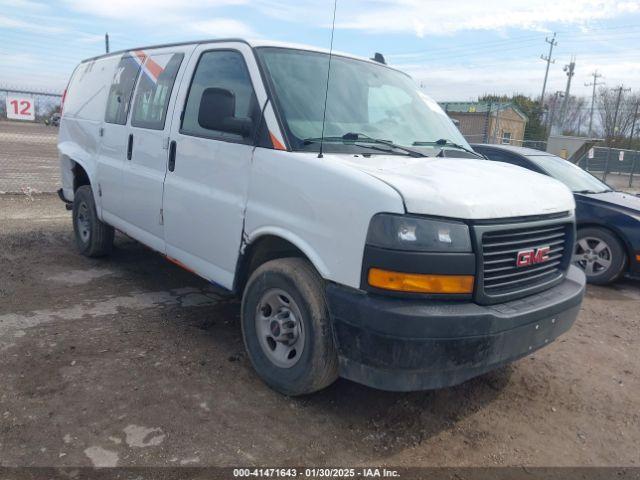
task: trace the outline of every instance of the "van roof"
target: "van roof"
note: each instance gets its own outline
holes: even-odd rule
[[[128,52],[138,50],[147,50],[178,46],[197,45],[204,44],[217,43],[238,42],[246,44],[252,48],[265,47],[273,47],[288,48],[329,54],[329,49],[302,44],[274,41],[259,39],[225,38],[217,38],[215,39],[208,39],[193,41],[177,42],[164,44],[160,44],[124,49],[85,59],[81,63],[118,55]],[[351,58],[369,62],[378,65],[384,65],[395,70],[398,70],[385,64],[382,64],[372,59],[334,50],[332,53],[339,56]]]

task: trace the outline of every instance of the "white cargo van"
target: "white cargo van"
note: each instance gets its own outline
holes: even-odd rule
[[[383,390],[415,390],[451,386],[530,353],[567,331],[576,318],[584,291],[584,275],[570,263],[574,234],[574,201],[570,191],[557,181],[510,165],[487,161],[475,154],[443,111],[404,74],[380,62],[336,53],[332,58],[325,116],[325,94],[329,54],[312,48],[236,40],[223,40],[157,46],[109,54],[82,62],[73,73],[65,98],[59,137],[63,200],[72,205],[75,236],[80,252],[91,257],[110,252],[116,228],[196,274],[242,296],[242,331],[249,358],[261,378],[278,391],[292,395],[317,391],[342,376]]]

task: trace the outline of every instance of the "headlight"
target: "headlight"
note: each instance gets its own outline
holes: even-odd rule
[[[446,252],[471,252],[471,244],[468,226],[464,223],[434,220],[413,216],[381,213],[374,216],[371,221],[368,232],[367,241],[369,245],[385,248],[414,251]]]

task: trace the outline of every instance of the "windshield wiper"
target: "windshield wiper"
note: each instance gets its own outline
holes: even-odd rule
[[[419,146],[436,145],[442,147],[448,146],[459,149],[478,157],[486,159],[486,157],[474,151],[452,141],[447,139],[440,139],[435,141],[417,141],[413,142],[413,146]]]
[[[387,148],[381,148],[373,144],[369,144],[357,143],[350,141],[349,144],[369,149],[396,155],[404,155],[406,153],[396,152],[391,149]],[[339,142],[344,143],[346,140],[341,137],[324,137],[323,142]],[[321,139],[320,137],[316,138],[308,138],[303,140],[304,144],[306,145],[314,143],[320,143]]]
[[[611,192],[614,190],[606,190],[598,191],[590,190],[586,189],[588,190],[579,190],[573,191],[573,193],[584,194],[595,194]]]
[[[391,148],[403,151],[413,157],[426,157],[427,155],[409,148],[399,145],[387,140],[379,139],[374,138],[362,133],[352,132],[348,132],[341,136],[327,137],[323,139],[319,137],[315,138],[310,138],[304,139],[304,144],[316,143],[323,141],[336,141],[349,142],[364,141],[387,146]],[[362,145],[368,148],[370,148],[382,151],[390,152],[389,150],[376,148],[368,145]]]

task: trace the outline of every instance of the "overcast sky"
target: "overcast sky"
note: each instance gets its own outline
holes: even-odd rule
[[[548,93],[564,88],[566,77],[562,68],[575,54],[577,63],[572,93],[588,94],[590,90],[583,83],[590,81],[589,74],[598,68],[609,86],[625,85],[640,91],[640,1],[578,0],[453,0],[444,1],[414,0],[338,0],[334,47],[339,50],[366,56],[381,51],[390,63],[409,72],[437,100],[471,100],[484,93],[522,93],[540,95],[545,66],[539,55],[549,53],[545,38],[556,31],[558,44],[553,55],[557,62],[551,66]],[[328,47],[333,1],[315,0],[59,0],[0,0],[0,85],[61,91],[78,60],[104,53],[104,32],[110,32],[112,50],[166,42],[221,37],[263,38]]]

